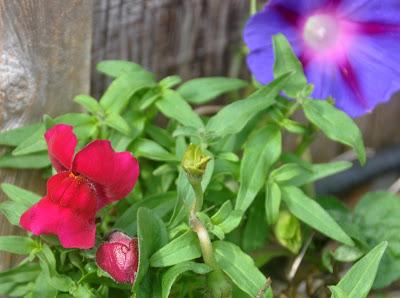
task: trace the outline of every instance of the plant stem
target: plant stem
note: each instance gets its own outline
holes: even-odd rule
[[[190,217],[190,227],[191,225],[193,231],[196,232],[199,239],[201,249],[204,262],[206,264],[215,270],[219,270],[219,268],[214,256],[212,244],[207,230],[204,226],[202,222],[198,219],[195,213],[191,212]]]
[[[254,15],[257,11],[257,0],[250,0],[250,15]]]
[[[195,214],[195,213],[200,211],[202,209],[203,201],[203,192],[200,179],[195,178],[188,176],[189,181],[193,189],[195,194],[195,198],[192,204],[192,206],[190,212]]]

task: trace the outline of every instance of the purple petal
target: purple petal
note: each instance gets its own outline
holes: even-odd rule
[[[321,9],[325,9],[332,6],[332,5],[336,5],[337,0],[271,0],[268,5],[282,7],[299,14],[304,16],[316,12],[314,11],[319,11]]]
[[[400,38],[400,33],[393,33],[380,36],[364,36],[358,37],[352,49],[348,52],[347,60],[340,65],[335,64],[331,62],[318,63],[311,60],[306,68],[306,73],[309,81],[315,85],[314,96],[323,99],[330,95],[335,98],[337,107],[341,109],[351,116],[355,118],[371,111],[380,103],[388,101],[393,93],[400,90],[400,46],[398,42]]]
[[[379,22],[389,24],[400,24],[400,1],[398,0],[341,0],[338,9],[345,18],[349,18],[353,21],[366,22]]]
[[[246,44],[250,51],[263,48],[267,48],[272,50],[272,36],[275,34],[282,33],[290,40],[296,39],[296,34],[295,27],[290,24],[279,12],[267,5],[264,10],[252,16],[247,23],[244,30],[243,37]]]
[[[261,83],[265,84],[269,82],[273,79],[273,70],[274,60],[272,42],[272,36],[279,33],[283,33],[287,38],[293,47],[295,52],[298,53],[298,42],[299,38],[295,29],[296,29],[289,21],[276,10],[267,5],[263,11],[256,14],[250,18],[245,27],[244,32],[244,40],[250,51],[249,55],[247,57],[247,64],[255,78]]]

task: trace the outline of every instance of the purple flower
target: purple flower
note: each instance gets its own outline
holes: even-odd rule
[[[315,88],[313,96],[322,99],[332,96],[336,101],[336,105],[352,117],[357,117],[373,110],[377,104],[388,101],[393,93],[400,89],[400,0],[270,0],[264,10],[252,16],[246,25],[244,32],[244,39],[250,51],[247,60],[248,66],[255,77],[259,82],[265,84],[273,79],[273,63],[272,34],[283,33],[288,39],[304,67],[305,73],[310,83],[314,84]]]

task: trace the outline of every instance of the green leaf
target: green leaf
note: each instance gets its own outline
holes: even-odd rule
[[[307,85],[307,81],[305,76],[303,70],[302,64],[294,53],[286,37],[282,34],[278,34],[273,36],[273,47],[275,59],[274,68],[274,77],[276,78],[282,75],[291,71],[294,72],[290,79],[284,86],[283,91],[289,96],[293,98],[298,97],[298,93]]]
[[[225,93],[237,90],[243,88],[247,86],[247,82],[236,78],[220,77],[204,77],[190,80],[181,85],[177,90],[185,100],[194,104],[202,104],[208,102]]]
[[[99,103],[96,99],[88,95],[81,94],[76,96],[75,95],[74,101],[84,107],[85,109],[93,114],[97,114],[102,111],[102,108]]]
[[[265,204],[266,220],[269,226],[275,224],[278,219],[281,201],[281,191],[277,183],[273,182],[268,182],[266,183],[265,194]]]
[[[125,232],[125,233],[133,235],[136,234],[137,228],[137,210],[141,207],[145,207],[152,210],[158,217],[162,218],[166,215],[171,212],[174,207],[175,202],[178,194],[174,191],[169,192],[163,193],[149,196],[133,204],[123,213],[117,219],[114,225],[114,229],[119,229]]]
[[[236,201],[235,209],[245,211],[250,205],[264,184],[268,173],[273,164],[278,160],[282,149],[282,136],[279,127],[271,124],[256,132],[245,145],[241,166],[240,175],[240,186]]]
[[[230,200],[226,201],[225,201],[217,212],[211,217],[211,222],[212,220],[213,224],[217,225],[221,223],[228,218],[233,209],[233,208],[232,204]]]
[[[43,153],[41,154],[33,154],[29,155],[15,156],[8,154],[6,154],[0,157],[0,168],[4,168],[25,169],[38,169],[47,167],[51,164],[49,159],[47,153]]]
[[[19,144],[12,152],[12,155],[16,156],[21,155],[25,155],[42,151],[46,151],[47,150],[47,146],[46,142],[44,138],[45,130],[45,128],[46,127],[42,126],[24,141]]]
[[[32,263],[23,263],[17,267],[4,271],[0,272],[0,295],[8,297],[22,297],[32,291],[32,286],[31,284],[37,277],[40,272],[40,268],[38,264]]]
[[[111,113],[107,115],[104,121],[105,124],[110,127],[116,130],[125,135],[129,136],[130,132],[130,128],[128,124],[125,119],[121,116],[115,113]]]
[[[381,261],[373,288],[383,288],[389,286],[391,283],[400,278],[400,236],[399,232],[400,226],[399,216],[400,212],[400,201],[398,195],[388,192],[379,191],[381,192],[370,192],[361,199],[354,210],[354,219],[351,224],[359,228],[362,235],[364,236],[369,248],[371,248],[383,241],[388,241],[388,247]]]
[[[261,248],[264,246],[269,233],[268,232],[268,227],[265,216],[263,196],[258,196],[255,201],[252,208],[250,208],[247,214],[247,219],[242,235],[242,246],[243,250],[247,252],[251,252]]]
[[[32,250],[36,248],[36,244],[35,243],[31,238],[19,236],[0,236],[0,251],[4,251],[15,254],[27,255],[31,253]]]
[[[215,241],[213,244],[215,255],[217,262],[221,268],[236,285],[236,286],[249,295],[249,297],[273,297],[269,288],[266,294],[262,296],[257,295],[264,290],[267,284],[267,280],[263,274],[256,267],[252,258],[246,254],[237,246],[229,242],[221,241]]]
[[[114,80],[103,95],[100,100],[100,104],[104,110],[108,113],[113,113],[120,114],[123,110],[128,104],[131,97],[139,90],[145,87],[150,87],[154,85],[154,82],[147,77],[139,74],[141,73],[125,73],[120,76]]]
[[[340,289],[339,292],[344,293],[346,298],[363,298],[367,296],[371,288],[375,278],[378,268],[381,259],[386,248],[388,244],[386,241],[383,241],[373,249],[366,255],[356,263],[355,263],[334,288],[335,289]]]
[[[168,89],[164,90],[162,98],[156,102],[157,108],[166,116],[175,120],[181,124],[187,127],[193,127],[198,129],[204,127],[204,125],[200,117],[181,96],[178,92]]]
[[[240,132],[250,120],[260,112],[268,108],[275,103],[275,98],[288,80],[291,74],[285,74],[271,82],[270,84],[262,87],[247,98],[242,100],[236,101],[226,106],[210,119],[206,127],[207,135],[213,138],[220,138],[227,135]]]
[[[239,210],[233,210],[229,215],[223,222],[218,225],[217,225],[225,234],[229,233],[235,229],[240,223],[242,219],[243,215],[243,211]]]
[[[43,124],[32,124],[34,125],[29,125],[24,127],[18,128],[13,129],[1,132],[0,133],[0,145],[13,146],[17,146],[28,138],[35,132],[42,127],[43,127]]]
[[[144,157],[152,160],[161,161],[178,161],[176,156],[166,150],[157,143],[149,139],[139,138],[141,139],[137,139],[131,146],[131,149],[135,156],[140,157]]]
[[[282,199],[286,204],[290,212],[302,221],[320,232],[333,239],[348,245],[354,246],[354,242],[352,240],[326,211],[315,201],[306,196],[299,188],[289,186],[282,188]]]
[[[199,245],[199,241],[196,234],[191,231],[187,231],[187,232],[173,240],[153,254],[150,259],[150,266],[155,267],[165,267],[174,265],[183,262],[192,260],[201,256],[201,250]]]
[[[352,163],[345,161],[334,162],[317,164],[312,164],[308,170],[304,168],[302,173],[284,182],[284,184],[295,186],[301,186],[321,179],[335,174],[346,170],[352,167]]]
[[[332,106],[329,102],[320,100],[305,100],[303,103],[304,112],[306,116],[315,126],[319,127],[328,138],[339,142],[349,146],[354,149],[358,156],[360,163],[364,164],[366,159],[366,155],[361,133],[358,127],[348,115]]]
[[[182,274],[187,271],[192,271],[197,274],[205,274],[210,272],[211,268],[204,264],[192,262],[185,262],[175,265],[170,268],[163,274],[162,279],[162,298],[167,298],[169,297],[172,286],[178,277]]]
[[[135,63],[129,61],[117,60],[106,60],[99,62],[96,66],[97,71],[98,71],[107,75],[111,77],[118,77],[125,74],[130,73],[136,73],[135,75],[141,74],[142,75],[150,77],[148,78],[153,78],[151,74],[145,70],[139,65]]]
[[[40,196],[36,194],[11,184],[5,183],[1,184],[1,188],[11,201],[5,201],[0,204],[0,210],[7,218],[11,224],[15,225],[19,225],[20,218],[25,211],[40,200]]]
[[[134,288],[137,289],[141,286],[141,283],[149,268],[149,260],[151,255],[161,247],[167,243],[168,239],[168,233],[166,229],[165,225],[159,217],[155,215],[152,211],[146,208],[141,207],[138,211],[137,218],[137,222],[139,250],[139,264],[135,282]]]
[[[32,192],[16,186],[8,183],[1,183],[1,188],[6,195],[7,195],[9,199],[15,202],[23,205],[27,207],[28,208],[39,201],[41,197],[41,196],[38,195]]]
[[[167,89],[168,88],[172,88],[178,84],[181,83],[182,80],[181,77],[177,76],[178,75],[174,75],[172,76],[168,76],[162,79],[159,83],[159,85],[163,88]]]

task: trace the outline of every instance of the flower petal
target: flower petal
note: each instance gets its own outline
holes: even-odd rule
[[[334,5],[339,1],[337,0],[272,0],[266,5],[280,6],[288,10],[296,13],[302,15],[306,15],[312,13],[321,9],[322,8],[330,7]]]
[[[280,12],[270,5],[267,5],[264,10],[256,14],[250,18],[245,27],[243,37],[246,44],[250,51],[249,55],[247,57],[247,63],[251,72],[258,81],[263,84],[270,82],[273,78],[273,71],[274,59],[272,43],[272,37],[274,34],[283,33],[289,41],[293,47],[295,52],[299,54],[298,45],[299,38],[294,25],[289,22]]]
[[[339,5],[338,9],[343,17],[351,19],[352,21],[367,22],[377,22],[389,24],[400,24],[400,20],[399,16],[400,12],[400,1],[396,0],[342,0]]]
[[[36,204],[26,211],[21,217],[20,222],[21,226],[30,231],[35,235],[48,234],[57,235],[62,246],[66,248],[77,248],[88,249],[94,246],[95,242],[95,234],[96,228],[95,224],[96,200],[93,192],[87,183],[72,177],[69,172],[63,172],[55,175],[49,179],[47,187],[48,191],[47,196],[43,198]]]
[[[45,134],[45,138],[48,145],[48,150],[50,159],[54,167],[58,172],[67,170],[71,168],[75,148],[77,144],[77,139],[73,131],[73,127],[68,125],[58,124],[48,130]]]
[[[349,84],[344,79],[340,70],[339,66],[334,63],[325,63],[310,61],[305,69],[306,74],[310,83],[314,84],[313,98],[324,99],[331,95],[335,100],[336,106],[352,117],[356,117],[366,113],[369,109],[367,105],[359,100],[354,92],[350,88]]]
[[[309,81],[315,85],[314,96],[323,99],[330,95],[335,98],[337,107],[341,109],[353,117],[358,117],[371,111],[380,103],[388,101],[393,93],[400,90],[400,45],[397,40],[400,40],[400,32],[397,33],[393,32],[389,34],[369,36],[358,36],[351,49],[347,54],[347,60],[338,65],[330,62],[310,61],[305,70]]]
[[[138,266],[138,250],[137,239],[132,239],[127,247],[125,244],[116,242],[112,243],[104,243],[100,245],[96,253],[96,261],[99,267],[110,274],[113,279],[120,283],[134,283],[135,278]]]
[[[66,248],[75,248],[88,249],[93,247],[95,243],[95,235],[96,227],[94,221],[90,222],[80,216],[69,209],[61,207],[53,202],[47,197],[43,197],[39,202],[29,209],[21,216],[20,225],[25,229],[31,231],[34,235],[48,234],[57,235],[62,246]]]
[[[118,153],[113,150],[109,141],[101,140],[92,142],[76,154],[73,164],[73,171],[78,173],[84,176],[94,183],[98,198],[98,209],[114,201],[119,200],[129,194],[135,184],[139,174],[139,166],[137,160],[128,152],[122,152]]]

